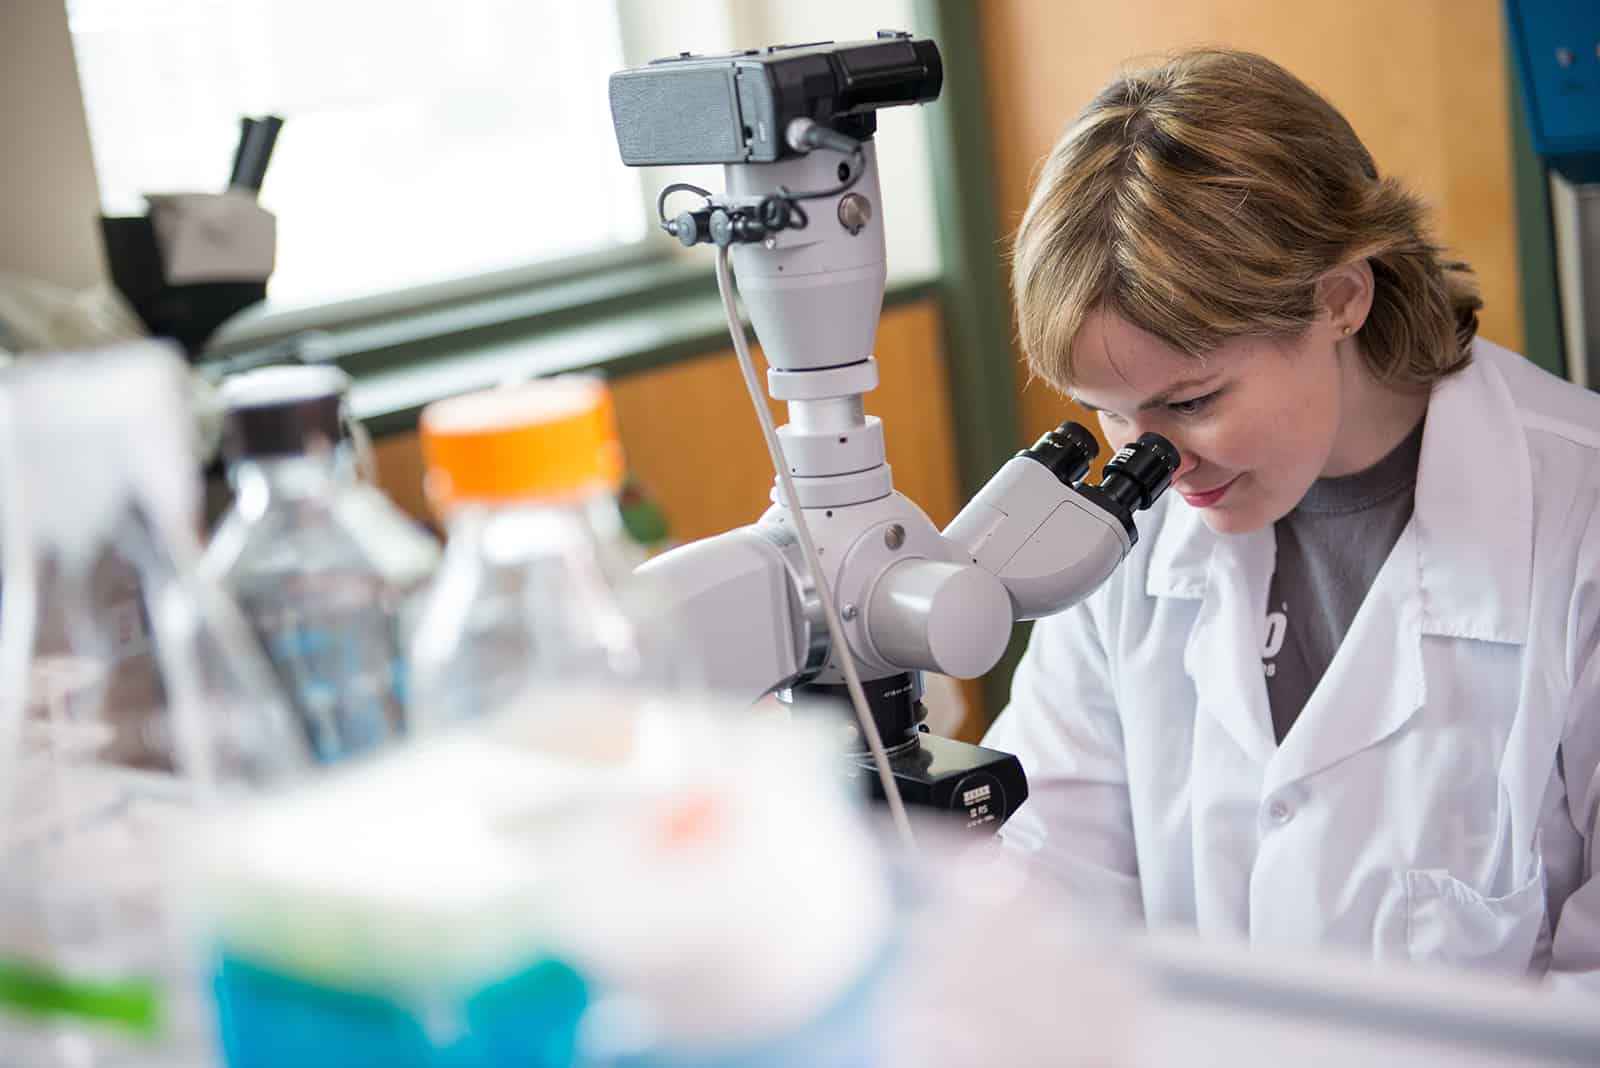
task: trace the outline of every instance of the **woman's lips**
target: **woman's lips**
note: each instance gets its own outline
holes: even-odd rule
[[[1239,476],[1234,477],[1216,488],[1199,493],[1179,492],[1185,501],[1192,506],[1198,508],[1210,507],[1219,502]]]

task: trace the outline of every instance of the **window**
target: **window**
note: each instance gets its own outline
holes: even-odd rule
[[[605,78],[623,62],[616,5],[549,0],[456,0],[398,4],[383,0],[69,0],[68,8],[103,204],[109,213],[138,213],[144,192],[221,189],[226,182],[242,115],[275,113],[287,116],[261,196],[279,219],[278,265],[271,284],[275,304],[322,302],[548,260],[639,241],[647,233],[638,173],[618,164],[610,124]]]
[[[416,0],[66,0],[102,200],[107,214],[139,213],[146,192],[220,190],[226,182],[242,115],[280,114],[286,118],[260,198],[278,218],[278,265],[270,284],[273,309],[306,311],[349,300],[415,290],[421,303],[439,283],[500,284],[610,250],[665,256],[684,253],[653,229],[653,193],[669,181],[686,178],[719,190],[724,185],[716,167],[679,174],[624,168],[618,160],[609,112],[606,77],[617,68],[683,49],[707,52],[785,41],[870,37],[879,26],[911,27],[910,0],[817,0],[804,6],[766,0]],[[937,268],[923,121],[913,108],[883,113],[879,149],[892,274],[926,274]]]

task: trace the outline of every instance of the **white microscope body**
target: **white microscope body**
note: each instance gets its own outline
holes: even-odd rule
[[[816,545],[863,679],[927,669],[969,679],[989,670],[1005,651],[1013,610],[1000,579],[976,565],[965,549],[945,539],[915,502],[895,491],[885,452],[883,423],[864,411],[864,395],[879,384],[872,350],[887,275],[874,145],[864,145],[865,171],[839,200],[808,207],[812,224],[732,249],[739,289],[767,357],[769,393],[787,404],[789,422],[778,431]],[[647,564],[647,572],[671,592],[667,603],[689,632],[707,634],[708,677],[751,698],[803,681],[843,683],[825,627],[792,531],[792,517],[775,484],[772,505],[756,523],[679,549]],[[755,202],[781,185],[795,190],[838,185],[839,155],[818,152],[772,165],[727,167],[728,203]],[[854,235],[837,221],[839,204],[849,196],[868,219]],[[760,623],[758,605],[774,609]]]
[[[852,657],[888,752],[915,767],[896,768],[896,778],[947,779],[937,798],[906,797],[964,811],[976,825],[999,825],[1027,793],[1020,768],[995,780],[983,767],[1002,755],[919,733],[921,671],[974,679],[994,667],[1006,650],[1013,623],[1063,610],[1101,585],[1137,538],[1130,512],[1155,500],[1177,463],[1176,452],[1158,438],[1118,454],[1138,470],[1099,487],[1078,485],[1098,447],[1087,431],[1067,425],[1006,464],[943,532],[893,485],[881,420],[865,413],[864,398],[880,380],[872,352],[887,274],[882,205],[871,126],[856,141],[808,118],[780,119],[788,149],[771,161],[726,163],[726,192],[663,226],[685,242],[730,243],[738,287],[768,362],[768,394],[786,403],[789,422],[777,430],[801,510],[814,539],[822,573],[813,576],[799,550],[790,503],[775,484],[771,506],[755,523],[675,549],[643,567],[669,625],[694,645],[714,686],[754,700],[770,692],[843,694],[841,657]],[[613,76],[613,109],[625,162],[705,162],[705,157],[665,160],[637,149],[643,126],[625,113],[645,92],[672,93],[672,60]],[[770,58],[845,53],[853,46],[831,45],[696,60],[697,69],[727,67],[747,134],[771,135],[766,118],[752,124],[747,78]],[[816,588],[821,581],[832,591],[847,649],[831,643]],[[799,218],[762,227],[763,206],[785,198]],[[917,57],[932,57],[932,95],[942,75],[932,42],[922,41]],[[903,35],[861,49],[911,46]],[[806,103],[825,115],[841,96]],[[944,743],[938,753],[921,752],[930,741]]]

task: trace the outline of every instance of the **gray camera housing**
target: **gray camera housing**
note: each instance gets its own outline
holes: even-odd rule
[[[784,45],[712,56],[684,54],[613,73],[608,89],[621,160],[629,166],[770,163],[795,154],[784,139],[788,124],[796,118],[809,118],[863,141],[873,136],[878,108],[934,100],[942,87],[942,62],[935,42],[885,30],[873,41]]]

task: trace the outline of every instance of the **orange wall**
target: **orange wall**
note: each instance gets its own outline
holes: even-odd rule
[[[982,0],[980,16],[996,157],[997,192],[1002,230],[1008,237],[1019,223],[1035,168],[1073,114],[1089,100],[1126,59],[1200,43],[1258,50],[1303,78],[1344,112],[1386,173],[1401,177],[1436,208],[1436,227],[1446,243],[1476,267],[1487,304],[1481,318],[1484,336],[1521,350],[1522,324],[1515,251],[1502,10],[1498,0],[1342,0],[1338,3],[1304,3],[1287,0],[1126,0],[1110,4],[1085,0]],[[1031,437],[1067,417],[1067,403],[1040,382],[1022,392],[1023,420]]]

